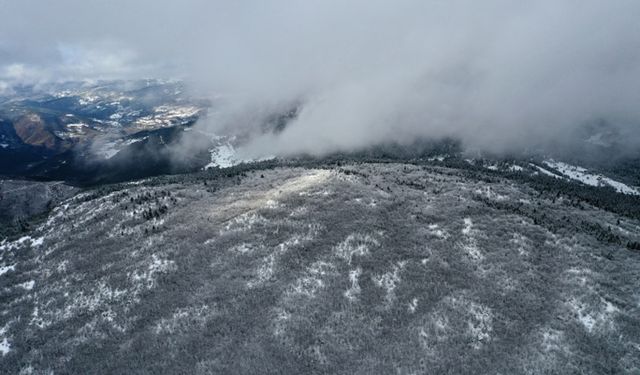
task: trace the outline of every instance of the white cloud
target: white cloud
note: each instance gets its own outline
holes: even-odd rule
[[[640,100],[640,32],[635,15],[640,11],[640,2],[629,0],[606,2],[595,0],[543,0],[532,2],[452,0],[342,1],[247,0],[242,2],[197,0],[157,2],[152,0],[96,2],[69,0],[50,2],[25,1],[1,2],[0,13],[8,15],[0,26],[0,57],[9,64],[18,63],[40,78],[127,77],[158,75],[183,76],[208,94],[225,93],[229,107],[219,108],[219,116],[206,127],[255,126],[261,117],[247,112],[267,113],[293,102],[306,103],[299,117],[281,136],[257,138],[241,152],[275,154],[305,151],[316,153],[355,148],[386,140],[405,141],[418,137],[457,136],[473,147],[502,151],[570,142],[579,126],[604,118],[617,126],[631,143],[639,140]]]

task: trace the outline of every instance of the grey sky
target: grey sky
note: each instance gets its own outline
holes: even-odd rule
[[[640,111],[640,1],[540,0],[535,2],[451,0],[256,1],[160,1],[0,0],[0,12],[4,15],[0,30],[0,81],[42,80],[155,76],[183,78],[210,95],[225,94],[231,104],[212,121],[199,125],[217,128],[255,125],[256,117],[246,112],[267,111],[298,101],[305,103],[299,118],[282,135],[257,137],[243,152],[258,154],[308,152],[317,153],[361,147],[385,140],[407,141],[422,136],[459,136],[470,146],[499,152],[566,141],[585,123],[605,119],[616,125],[634,147],[638,142]]]

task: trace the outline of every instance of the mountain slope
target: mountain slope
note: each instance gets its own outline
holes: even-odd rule
[[[27,236],[0,244],[0,298],[4,310],[0,318],[0,365],[6,372],[123,373],[136,369],[140,373],[572,373],[634,372],[640,370],[640,253],[628,250],[618,243],[640,239],[640,222],[581,203],[539,193],[526,185],[489,174],[477,177],[456,169],[427,166],[364,163],[337,168],[275,168],[220,177],[212,172],[150,180],[82,193],[56,207],[49,217]],[[615,235],[622,241],[609,241]]]

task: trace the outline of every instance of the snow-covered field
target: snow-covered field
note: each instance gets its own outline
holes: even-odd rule
[[[586,169],[578,166],[574,166],[566,163],[552,160],[546,160],[544,163],[551,168],[559,172],[566,177],[590,186],[610,186],[620,193],[634,195],[640,195],[640,192],[635,188],[599,174],[595,174],[591,173]]]
[[[269,160],[274,159],[274,157],[269,156],[258,158],[244,158],[238,155],[236,150],[232,143],[233,139],[228,139],[224,137],[213,135],[212,140],[215,146],[209,150],[211,157],[211,161],[203,169],[216,168],[228,168],[243,163],[248,163]]]

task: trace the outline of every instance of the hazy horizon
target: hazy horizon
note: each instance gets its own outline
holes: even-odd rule
[[[238,151],[248,156],[304,154],[321,155],[329,152],[355,150],[387,141],[407,143],[419,138],[456,137],[471,149],[501,153],[525,149],[574,147],[584,127],[603,123],[621,139],[616,149],[635,153],[640,139],[640,91],[640,27],[635,19],[640,3],[629,1],[606,3],[595,1],[542,1],[524,4],[496,0],[479,3],[472,1],[325,1],[321,2],[269,1],[229,2],[225,1],[137,2],[65,0],[54,2],[28,1],[0,1],[0,11],[8,17],[0,27],[0,92],[15,84],[88,79],[178,78],[187,81],[192,89],[208,96],[224,96],[214,114],[196,125],[215,132],[231,129],[257,129],[265,116],[299,104],[300,114],[281,134],[258,133]]]

